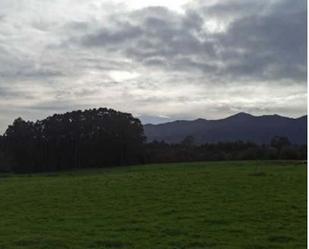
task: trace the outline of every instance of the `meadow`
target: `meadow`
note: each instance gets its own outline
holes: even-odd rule
[[[249,249],[299,249],[306,248],[307,234],[307,173],[306,164],[298,161],[244,161],[242,162],[205,162],[133,166],[107,169],[81,170],[52,173],[19,175],[7,174],[0,175],[0,249],[70,249],[104,249],[128,248],[145,249]]]

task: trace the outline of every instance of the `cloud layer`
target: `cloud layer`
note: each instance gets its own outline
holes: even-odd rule
[[[28,119],[37,119],[56,112],[62,112],[75,109],[105,106],[133,113],[152,121],[166,119],[206,117],[217,118],[229,115],[239,111],[245,111],[255,114],[277,113],[292,116],[299,116],[306,113],[307,83],[307,10],[306,0],[261,0],[257,1],[241,0],[209,1],[181,1],[182,8],[171,6],[135,6],[133,0],[126,5],[120,1],[114,2],[91,0],[20,1],[0,0],[0,130],[4,131],[7,125],[18,115]]]

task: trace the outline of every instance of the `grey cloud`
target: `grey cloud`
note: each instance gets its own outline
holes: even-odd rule
[[[82,39],[82,44],[86,46],[106,46],[111,45],[113,46],[126,43],[129,40],[131,40],[141,35],[142,31],[139,27],[135,26],[125,23],[120,23],[118,29],[120,30],[111,30],[105,29],[100,31],[99,33],[90,35]]]
[[[5,80],[12,80],[17,81],[15,80],[36,79],[44,79],[58,77],[63,76],[63,72],[55,65],[51,65],[46,63],[38,63],[33,59],[28,56],[24,53],[20,53],[17,49],[11,48],[12,49],[7,48],[7,45],[0,41],[0,61],[1,65],[0,70],[0,79]]]
[[[104,29],[95,34],[83,37],[82,44],[86,46],[108,47],[112,50],[120,51],[126,56],[146,65],[165,67],[169,70],[199,70],[205,73],[210,72],[218,78],[223,78],[237,80],[245,79],[266,80],[273,79],[277,80],[290,79],[304,82],[306,78],[306,46],[307,42],[306,23],[306,2],[302,0],[292,1],[284,0],[279,2],[265,1],[256,2],[248,1],[233,1],[221,2],[213,6],[193,9],[189,9],[184,15],[174,13],[164,8],[145,8],[120,18],[117,29],[112,30]],[[203,30],[203,22],[207,21],[207,15],[215,15],[233,15],[233,18],[226,31],[221,33],[211,33]],[[127,21],[121,23],[121,18]]]
[[[273,1],[271,0],[250,1],[246,0],[228,0],[215,2],[217,3],[213,5],[206,5],[207,1],[199,0],[195,9],[198,8],[201,15],[206,17],[209,16],[213,17],[224,18],[228,17],[228,21],[231,19],[237,19],[256,14],[257,12],[261,13],[268,10]]]
[[[273,10],[267,15],[260,15],[258,14],[238,20],[232,23],[227,33],[219,36],[219,41],[221,46],[226,49],[221,53],[222,58],[232,59],[230,55],[225,52],[242,50],[237,57],[237,51],[232,55],[237,60],[229,66],[226,71],[229,74],[251,76],[258,78],[267,79],[271,78],[278,79],[282,79],[289,78],[304,82],[306,79],[307,28],[306,23],[307,13],[305,8],[306,4],[302,4],[304,5],[295,12],[293,6],[291,12],[284,8],[282,12],[278,11],[283,9],[281,5],[275,6]],[[282,2],[283,5],[287,5],[287,2]],[[295,3],[289,1],[291,5]]]
[[[8,87],[0,86],[0,96],[1,98],[12,99],[19,97],[23,97],[23,98],[27,97],[30,98],[32,97],[28,96],[22,91],[14,89]]]
[[[207,54],[214,55],[214,51],[211,42],[201,42],[193,35],[192,30],[188,29],[191,16],[183,18],[181,15],[173,13],[164,8],[151,7],[128,14],[124,19],[128,19],[132,22],[123,22],[119,21],[116,29],[110,30],[103,29],[96,33],[82,38],[82,45],[92,47],[94,46],[108,48],[122,51],[125,55],[138,61],[142,60],[153,59],[156,57],[164,58],[166,60],[175,59],[179,56],[190,56],[196,54],[205,55]],[[195,27],[191,22],[191,27]],[[168,62],[173,64],[173,60]]]
[[[115,5],[98,7],[94,1],[89,5],[87,0],[73,1],[44,1],[44,6],[48,11],[41,13],[34,8],[30,8],[27,1],[17,5],[8,0],[0,2],[0,106],[2,116],[12,118],[27,112],[26,117],[44,117],[46,113],[59,112],[80,108],[97,107],[102,105],[134,113],[159,117],[161,114],[172,118],[219,117],[240,111],[252,112],[256,114],[275,113],[294,116],[306,113],[307,43],[307,5],[305,0],[234,0],[216,1],[211,5],[206,1],[191,1],[196,4],[188,4],[182,13],[162,7],[149,7],[137,10],[119,9],[115,10]],[[4,110],[9,104],[13,105],[11,113]],[[294,101],[286,102],[289,97]],[[66,11],[71,6],[73,11]]]
[[[172,121],[173,120],[167,117],[154,116],[148,115],[141,115],[137,117],[141,120],[141,121],[143,124],[147,124],[151,123],[152,124],[156,124],[168,122]]]

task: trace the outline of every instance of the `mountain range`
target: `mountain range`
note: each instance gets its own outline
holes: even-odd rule
[[[198,119],[190,121],[186,120],[181,120],[159,124],[144,124],[144,131],[148,142],[155,140],[159,141],[163,140],[168,143],[178,143],[188,136],[192,136],[196,144],[222,142],[235,141],[239,140],[246,141],[250,141],[259,144],[269,144],[271,140],[274,136],[282,136],[286,137],[294,144],[307,144],[307,115],[299,118],[291,118],[278,115],[270,115],[256,116],[246,113],[238,113],[238,114],[222,119],[216,120]]]

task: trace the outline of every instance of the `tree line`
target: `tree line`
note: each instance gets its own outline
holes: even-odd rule
[[[2,158],[1,162],[2,168],[6,168],[16,172],[26,172],[53,171],[77,168],[109,166],[132,164],[141,163],[143,158],[143,147],[145,140],[143,132],[143,128],[139,120],[133,117],[131,114],[118,112],[111,109],[101,108],[82,111],[75,111],[62,114],[56,114],[45,119],[34,122],[26,121],[18,117],[7,129],[4,134],[0,139],[0,145]]]
[[[35,172],[54,171],[81,168],[105,167],[149,163],[178,162],[211,160],[290,159],[300,159],[305,160],[307,156],[307,145],[292,145],[285,137],[274,137],[269,145],[259,145],[249,142],[238,141],[221,143],[196,145],[193,137],[188,136],[180,144],[169,144],[162,141],[154,141],[146,143],[142,125],[139,119],[134,118],[131,114],[119,112],[111,109],[100,108],[81,111],[75,111],[62,114],[57,114],[35,122],[28,121],[18,118],[11,124],[0,138],[0,171],[27,172]]]
[[[241,160],[307,160],[307,145],[292,145],[288,139],[289,138],[276,136],[271,140],[270,144],[264,144],[260,145],[247,141],[222,142],[216,143],[209,143],[198,145],[194,144],[193,137],[188,136],[180,144],[169,144],[163,141],[154,141],[146,145],[146,161],[153,163],[174,162],[205,161]]]

